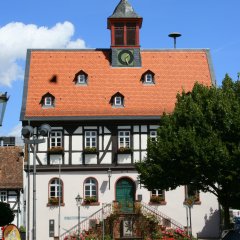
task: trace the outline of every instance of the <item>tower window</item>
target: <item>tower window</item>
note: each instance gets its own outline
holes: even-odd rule
[[[136,24],[134,23],[129,23],[126,25],[127,31],[127,45],[135,45],[136,43]]]
[[[118,46],[126,45],[131,46],[136,45],[136,23],[115,23],[114,27],[115,41],[115,45]]]
[[[115,45],[124,45],[124,24],[122,23],[116,23],[115,26]]]

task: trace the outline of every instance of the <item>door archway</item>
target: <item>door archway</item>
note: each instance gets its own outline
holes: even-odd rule
[[[116,201],[118,201],[121,211],[122,212],[132,212],[134,208],[135,192],[135,184],[131,179],[127,178],[122,178],[118,180],[116,184]]]

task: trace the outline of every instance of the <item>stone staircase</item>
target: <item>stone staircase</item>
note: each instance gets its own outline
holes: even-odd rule
[[[80,236],[82,232],[83,233],[89,234],[94,237],[94,236],[98,236],[98,238],[108,240],[112,239],[119,240],[129,240],[152,239],[152,235],[156,230],[161,229],[180,229],[182,232],[185,228],[178,222],[145,203],[136,201],[131,212],[123,213],[117,201],[110,204],[106,204],[100,209],[96,212],[87,218],[80,222],[80,226],[76,225],[61,235],[60,240],[76,239],[80,238],[74,238],[74,233],[77,233],[80,229]],[[72,235],[72,238],[68,237]]]

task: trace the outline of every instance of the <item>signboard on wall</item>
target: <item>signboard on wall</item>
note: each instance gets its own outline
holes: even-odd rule
[[[7,226],[4,229],[3,235],[4,239],[5,240],[21,240],[20,234],[18,229],[15,225],[11,224]]]

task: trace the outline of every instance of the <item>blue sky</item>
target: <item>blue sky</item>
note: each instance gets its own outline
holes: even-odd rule
[[[119,0],[90,0],[86,1],[76,0],[33,0],[9,0],[0,2],[0,92],[7,92],[10,96],[5,115],[3,125],[0,129],[0,135],[18,135],[20,131],[20,124],[19,120],[22,97],[23,79],[25,67],[26,48],[110,48],[110,33],[107,27],[107,17],[111,15]],[[177,48],[210,48],[217,84],[219,85],[227,72],[235,81],[240,70],[239,56],[240,52],[240,20],[239,16],[240,6],[240,0],[133,0],[129,0],[135,11],[144,18],[140,36],[140,41],[142,49],[167,49],[173,47],[173,41],[167,36],[171,32],[180,32],[183,36],[177,40]]]

